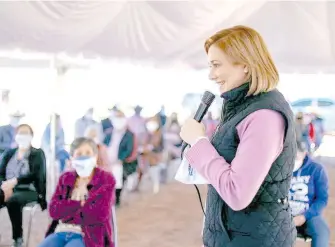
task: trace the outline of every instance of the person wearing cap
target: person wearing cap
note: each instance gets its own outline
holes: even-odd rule
[[[61,173],[65,170],[66,165],[70,158],[69,154],[65,149],[65,137],[64,130],[62,126],[60,115],[56,114],[56,127],[55,146],[56,158],[59,162],[60,166],[60,173]],[[51,119],[45,129],[42,137],[41,146],[43,150],[46,154],[50,154],[51,152]]]
[[[86,111],[85,115],[78,119],[77,120],[75,124],[75,134],[74,139],[85,136],[85,132],[88,127],[94,125],[98,123],[93,119],[94,110],[95,109],[91,108]]]
[[[147,140],[148,136],[148,131],[146,127],[146,125],[147,119],[141,115],[141,113],[143,109],[141,106],[137,105],[134,109],[134,115],[129,118],[128,121],[128,127],[131,132],[133,132],[137,139],[138,144],[139,148],[139,153],[141,153],[141,151]],[[132,190],[138,190],[138,186],[141,182],[143,174],[147,167],[146,167],[148,162],[144,158],[143,156],[138,155],[138,171],[137,178],[134,180],[137,180],[136,184]]]
[[[134,109],[134,115],[129,118],[128,122],[128,126],[129,130],[133,132],[137,137],[139,142],[144,139],[147,134],[146,125],[146,120],[142,115],[141,117],[141,113],[143,109],[141,106],[137,105]]]
[[[298,148],[293,173],[289,195],[289,201],[293,217],[294,215],[294,222],[297,228],[298,234],[312,238],[312,247],[328,247],[330,235],[329,229],[322,215],[323,210],[326,208],[328,201],[328,176],[323,166],[312,159],[307,153],[307,149],[304,142],[298,142]]]
[[[124,113],[120,110],[115,108],[111,120],[113,127],[110,137],[109,145],[107,147],[107,151],[108,157],[112,172],[116,180],[116,206],[120,206],[121,200],[121,195],[123,188],[124,182],[132,175],[136,172],[137,168],[137,144],[135,135],[128,129],[127,119]]]
[[[111,140],[111,136],[113,131],[114,126],[113,128],[112,120],[111,120],[115,114],[116,111],[118,111],[118,107],[116,105],[108,109],[109,113],[109,116],[101,121],[102,130],[103,134],[103,143],[108,147]]]
[[[5,150],[16,147],[16,143],[14,138],[15,136],[15,131],[18,126],[19,126],[20,120],[26,115],[18,111],[17,111],[12,114],[10,114],[10,121],[8,125],[1,126],[0,129],[0,154],[4,152]]]

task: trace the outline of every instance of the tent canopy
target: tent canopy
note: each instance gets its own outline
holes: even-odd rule
[[[283,73],[335,73],[335,2],[289,1],[280,2],[272,1],[233,1],[220,1],[70,1],[0,1],[0,50],[7,50],[19,49],[30,52],[56,53],[63,52],[74,56],[81,54],[87,58],[96,58],[126,60],[133,62],[148,62],[156,66],[168,66],[178,64],[183,64],[195,69],[202,69],[207,67],[207,61],[203,46],[207,37],[220,29],[240,24],[251,26],[260,32],[265,39],[279,69]]]

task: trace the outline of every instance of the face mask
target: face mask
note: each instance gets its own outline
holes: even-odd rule
[[[120,130],[125,129],[127,125],[127,119],[125,118],[113,118],[112,123],[115,129]]]
[[[147,128],[149,132],[153,132],[157,130],[159,126],[158,123],[154,122],[148,122],[146,125]]]
[[[89,177],[96,166],[96,158],[94,157],[86,156],[82,156],[72,160],[72,166],[76,171],[79,177]]]
[[[10,121],[10,125],[15,128],[18,127],[20,119],[18,118],[11,118]]]
[[[15,140],[18,145],[19,148],[26,148],[30,147],[32,138],[32,136],[28,134],[18,134],[15,136]]]

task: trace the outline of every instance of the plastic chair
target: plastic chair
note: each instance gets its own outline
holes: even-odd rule
[[[297,240],[300,240],[306,242],[311,242],[312,240],[313,239],[309,236],[301,233],[298,233],[297,236]]]
[[[24,240],[24,245],[25,247],[29,247],[30,238],[32,225],[32,220],[39,205],[37,202],[30,202],[32,203],[28,203],[23,209],[23,213],[25,211],[30,211],[28,222],[27,237],[25,241]],[[11,244],[5,244],[1,245],[0,243],[0,247],[10,247],[13,245]]]
[[[27,238],[25,242],[25,246],[28,247],[30,246],[30,238],[32,225],[32,221],[36,211],[38,209],[39,205],[37,202],[33,202],[26,205],[23,210],[31,211],[30,212],[28,224],[27,234]]]
[[[114,204],[112,207],[112,215],[111,219],[113,230],[112,228],[113,236],[114,247],[118,247],[117,231],[117,227],[116,212]]]

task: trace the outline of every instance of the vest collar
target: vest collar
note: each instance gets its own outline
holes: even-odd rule
[[[245,83],[240,86],[231,90],[221,94],[221,97],[227,102],[236,103],[242,100],[246,97],[249,90],[249,82]]]

